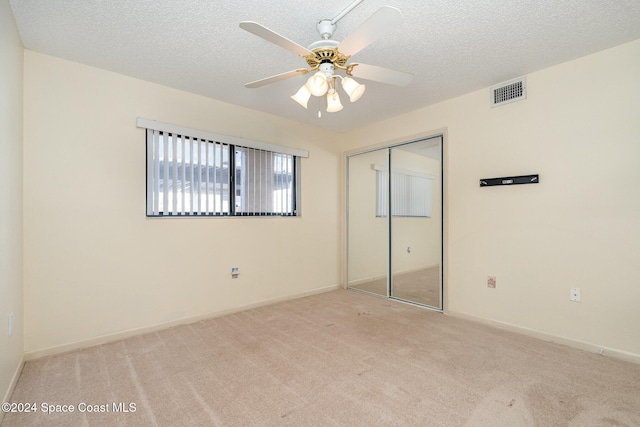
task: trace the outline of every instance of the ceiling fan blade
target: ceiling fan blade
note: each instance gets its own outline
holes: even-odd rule
[[[264,86],[270,84],[306,73],[308,71],[304,69],[296,69],[298,70],[293,70],[283,73],[272,76],[245,84],[245,87],[250,88],[256,88]]]
[[[256,22],[248,21],[243,21],[238,25],[243,29],[266,40],[283,48],[300,56],[312,54],[308,49],[280,35]]]
[[[349,55],[353,55],[366,47],[374,41],[383,36],[391,32],[402,24],[402,15],[399,9],[389,6],[382,6],[362,24],[347,36],[338,46],[339,51]]]
[[[389,69],[383,67],[365,64],[357,64],[352,71],[353,76],[355,77],[397,86],[407,86],[413,79],[413,74]]]

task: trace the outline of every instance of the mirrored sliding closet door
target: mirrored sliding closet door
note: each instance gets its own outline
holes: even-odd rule
[[[349,156],[347,164],[348,221],[347,240],[347,278],[348,288],[421,305],[438,310],[442,310],[442,201],[442,137],[438,136],[409,143]]]

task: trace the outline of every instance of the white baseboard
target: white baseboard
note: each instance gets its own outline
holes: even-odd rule
[[[9,402],[14,391],[21,373],[24,366],[25,360],[24,355],[20,360],[17,366],[11,381],[9,387],[4,396],[1,402]],[[0,410],[0,424],[2,423],[4,416],[4,412]]]
[[[85,348],[120,340],[143,334],[157,331],[180,325],[187,324],[235,313],[251,309],[276,303],[336,290],[344,288],[338,284],[312,290],[266,300],[201,315],[187,317],[154,325],[126,330],[110,334],[70,343],[27,352],[25,352],[23,359],[27,361],[51,355],[59,354]]]
[[[575,348],[622,360],[640,364],[640,354],[633,353],[596,344],[584,342],[577,340],[555,335],[532,329],[516,325],[456,312],[449,311],[445,314],[452,316],[480,323],[497,328],[506,330],[546,341],[564,345]]]

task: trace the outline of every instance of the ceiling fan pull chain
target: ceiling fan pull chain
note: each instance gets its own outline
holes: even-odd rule
[[[331,24],[335,24],[343,17],[358,5],[364,0],[355,0],[341,12],[335,17],[331,20]]]

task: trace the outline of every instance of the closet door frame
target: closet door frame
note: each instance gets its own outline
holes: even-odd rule
[[[444,257],[446,245],[445,222],[445,202],[446,198],[445,191],[445,132],[440,132],[394,144],[384,145],[347,153],[346,160],[346,235],[345,243],[346,249],[345,288],[352,290],[423,307],[432,310],[442,312],[445,307],[445,261]],[[440,218],[439,228],[440,236],[439,260],[440,264],[439,275],[439,303],[437,307],[399,298],[393,297],[393,215],[387,215],[387,232],[386,236],[387,242],[386,295],[367,291],[350,285],[349,278],[349,258],[350,240],[349,236],[350,216],[349,208],[350,196],[349,176],[350,172],[349,166],[351,157],[374,152],[386,151],[386,167],[388,175],[387,180],[388,185],[387,192],[387,213],[392,212],[391,181],[392,159],[392,149],[439,138],[439,187],[432,189],[440,192],[440,202],[438,207]]]

